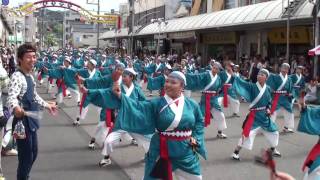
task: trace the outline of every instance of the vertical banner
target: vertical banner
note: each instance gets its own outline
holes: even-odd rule
[[[121,20],[121,16],[118,16],[117,29],[120,30],[121,28],[121,24],[122,24]]]

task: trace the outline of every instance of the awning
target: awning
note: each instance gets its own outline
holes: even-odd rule
[[[161,28],[161,33],[168,33],[186,31],[191,31],[204,29],[217,28],[236,26],[252,24],[264,23],[282,21],[287,20],[283,15],[283,6],[285,9],[286,5],[282,0],[274,0],[276,1],[271,1],[230,9],[194,16],[169,20],[166,26],[163,22],[160,28]],[[312,18],[312,12],[314,5],[307,0],[304,0],[300,7],[296,10],[291,20],[300,19]],[[148,25],[140,31],[137,35],[146,35],[158,33],[159,28],[157,23],[153,23]]]
[[[128,32],[128,28],[122,28],[119,30],[114,31],[116,30],[114,30],[108,31],[104,33],[103,34],[100,38],[101,39],[106,39],[121,38],[127,37],[129,36]]]
[[[308,55],[311,56],[320,55],[320,45],[308,51]]]

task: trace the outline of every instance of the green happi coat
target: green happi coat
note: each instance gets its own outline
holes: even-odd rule
[[[77,73],[81,75],[80,76],[87,78],[91,75],[90,74],[87,69],[83,69],[67,68],[59,68],[55,69],[49,69],[48,73],[50,78],[57,79],[63,79],[66,86],[66,87],[74,89],[77,89],[77,83],[75,77],[75,76]],[[95,69],[95,74],[94,72],[93,77],[100,77],[101,75],[99,71]],[[59,93],[62,92],[62,88],[60,86],[58,90]]]
[[[218,74],[217,73],[216,78],[213,76],[211,71],[208,71],[203,73],[197,74],[193,74],[187,73],[186,76],[187,86],[184,88],[187,90],[199,90],[212,91],[216,91],[218,94],[222,87],[222,82]],[[221,107],[218,102],[218,96],[212,96],[210,99],[210,103],[211,107],[221,111]],[[201,98],[200,102],[200,106],[201,110],[203,113],[204,115],[205,109],[205,95],[202,95]],[[217,79],[214,81],[213,85],[212,83],[213,79]]]
[[[72,64],[73,67],[77,69],[81,69],[84,68],[84,59],[81,57],[77,59],[73,59]]]
[[[247,102],[253,102],[255,99],[259,94],[262,88],[262,86],[259,90],[259,84],[257,84],[258,82],[256,84],[249,82],[248,82],[239,77],[234,76],[234,80],[233,85],[232,85],[236,92],[241,96],[246,99]],[[278,130],[277,125],[270,119],[269,115],[267,115],[266,111],[257,111],[255,115],[254,122],[254,123],[251,129],[255,129],[259,127],[260,127],[265,130],[270,132],[274,132]],[[260,99],[252,108],[265,107],[270,108],[271,106],[272,96],[270,87],[267,86],[265,91]]]
[[[150,174],[158,159],[160,151],[159,134],[155,132],[156,128],[159,132],[166,131],[173,121],[175,117],[175,113],[169,106],[160,112],[163,107],[167,104],[166,96],[157,98],[143,102],[135,101],[127,97],[122,94],[120,99],[120,108],[115,128],[141,134],[150,134],[155,133],[151,140],[149,152],[145,160],[146,165],[144,179],[147,180],[153,179]],[[198,153],[206,159],[206,152],[204,140],[204,119],[197,103],[193,100],[188,98],[183,98],[184,105],[182,111],[182,117],[175,130],[192,130],[192,135],[197,141],[200,144],[195,153],[191,150],[189,143],[189,139],[180,141],[168,140],[168,147],[169,157],[171,161],[173,170],[180,169],[188,173],[197,175],[201,175],[200,163]],[[182,100],[178,101],[180,105]]]
[[[311,135],[313,135],[320,136],[320,108],[318,107],[307,107],[301,110],[301,117],[297,130],[304,133]],[[316,156],[318,157],[314,160],[309,168],[309,172],[308,173],[310,174],[315,170],[320,167],[320,156]]]
[[[148,80],[147,89],[152,91],[153,90],[161,90],[164,86],[166,78],[164,74],[160,74],[162,75],[152,78],[153,77],[148,77]]]
[[[117,100],[119,99],[114,99],[114,97],[111,92],[112,88],[110,87],[111,88],[103,89],[99,89],[93,88],[89,89],[84,105],[85,106],[86,106],[90,103],[102,108],[101,112],[100,113],[100,121],[105,121],[106,117],[106,114],[105,109],[118,109],[118,104]],[[141,88],[137,85],[133,84],[134,87],[129,97],[134,100],[137,101],[145,101],[146,99]],[[121,86],[121,92],[125,92],[123,83]]]
[[[234,75],[233,77],[230,73],[229,75],[226,71],[220,71],[219,75],[223,84],[232,84],[234,80]],[[228,91],[228,95],[234,99],[237,99],[238,98],[236,93],[233,87],[229,87]],[[222,98],[224,96],[224,92],[222,90],[220,95],[221,95]],[[229,77],[230,75],[230,79]]]
[[[318,107],[307,107],[301,111],[301,116],[297,130],[311,135],[320,135],[320,108]]]
[[[270,86],[273,91],[279,91],[279,90],[283,91],[287,91],[287,93],[292,94],[293,92],[293,88],[291,79],[288,77],[286,82],[283,88],[279,89],[283,81],[280,74],[270,74],[267,81],[267,85]],[[292,99],[293,97],[291,96],[281,95],[278,102],[276,110],[280,109],[282,107],[287,111],[291,113],[293,112]]]
[[[305,79],[302,74],[301,76],[300,74],[300,76],[297,74],[293,74],[289,76],[292,82],[293,86],[293,97],[296,99],[298,99],[300,96],[301,91],[304,90],[305,86]]]

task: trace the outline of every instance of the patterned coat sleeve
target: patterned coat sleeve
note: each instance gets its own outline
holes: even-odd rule
[[[18,73],[14,73],[12,76],[8,85],[8,92],[7,105],[10,111],[11,112],[12,112],[14,108],[19,106],[19,102],[18,98],[22,90],[23,86],[23,82],[21,78]]]

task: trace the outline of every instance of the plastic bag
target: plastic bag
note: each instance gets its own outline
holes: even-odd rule
[[[17,139],[25,139],[26,137],[25,127],[22,122],[22,120],[19,120],[15,126],[13,133],[14,138]]]

